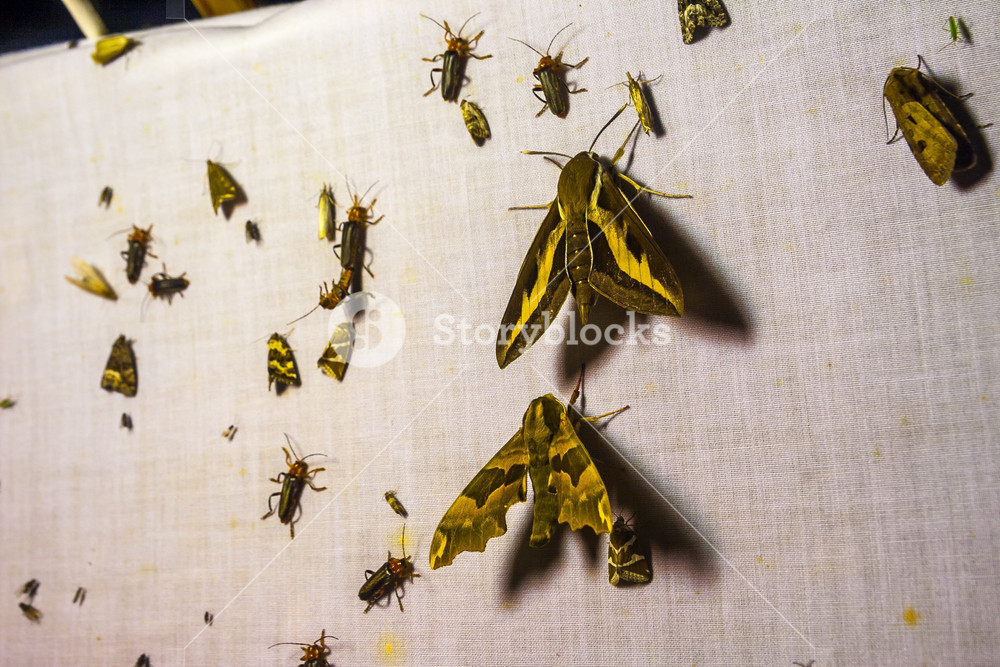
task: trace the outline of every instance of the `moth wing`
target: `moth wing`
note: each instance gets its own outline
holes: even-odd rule
[[[270,338],[268,342],[268,365],[269,389],[274,381],[284,384],[290,384],[298,386],[301,382],[294,354],[286,339],[279,334],[275,333]]]
[[[549,462],[551,469],[549,487],[557,496],[559,523],[567,523],[574,532],[585,526],[591,527],[596,534],[609,533],[612,528],[610,503],[605,485],[597,469],[563,408],[558,429],[552,440],[549,451]]]
[[[489,539],[503,535],[507,529],[505,519],[509,506],[526,500],[526,475],[528,468],[528,453],[520,429],[476,475],[456,499],[440,521],[432,539],[429,561],[432,570],[451,564],[456,555],[464,551],[484,551]]]
[[[504,368],[517,358],[543,334],[563,304],[570,289],[570,278],[565,269],[565,237],[566,225],[560,214],[557,200],[550,205],[546,216],[537,232],[520,269],[514,289],[502,318],[497,340],[496,356],[500,368]]]
[[[114,290],[99,271],[80,258],[75,257],[71,259],[73,268],[80,277],[76,278],[64,276],[67,281],[86,291],[101,297],[111,300],[117,300],[117,295]]]
[[[225,201],[235,199],[237,194],[237,188],[235,182],[225,169],[225,168],[218,164],[208,160],[207,165],[210,193],[214,213],[217,214],[220,206]]]
[[[958,147],[958,143],[955,138],[937,118],[926,109],[920,102],[909,101],[903,103],[901,107],[904,118],[901,129],[914,156],[928,177],[937,185],[943,185],[950,177],[955,165]]]
[[[318,366],[322,372],[333,378],[342,381],[351,357],[355,335],[353,323],[349,322],[343,322],[336,327],[324,351],[318,361]]]
[[[526,411],[523,421],[522,431],[529,457],[529,471],[532,482],[534,496],[532,530],[528,545],[536,549],[545,546],[549,541],[559,522],[559,500],[551,481],[550,448],[560,424],[560,414],[566,414],[563,406],[552,394],[547,395],[533,400]]]
[[[588,213],[588,227],[593,255],[593,265],[588,281],[597,292],[623,308],[649,314],[680,316],[683,311],[683,293],[674,269],[654,241],[648,229],[607,172],[603,172],[597,203]]]
[[[120,335],[114,343],[102,377],[101,387],[108,391],[116,391],[128,397],[134,397],[137,392],[137,374],[134,353],[130,343],[124,335]]]

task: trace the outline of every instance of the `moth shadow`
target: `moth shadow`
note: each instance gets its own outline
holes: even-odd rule
[[[541,576],[552,568],[561,559],[563,540],[572,533],[565,524],[557,524],[549,543],[541,548],[531,547],[529,543],[533,522],[527,521],[520,532],[518,541],[520,546],[509,565],[507,580],[505,586],[505,597],[509,598],[529,580]],[[600,538],[591,530],[587,528],[575,532],[576,536],[583,540],[585,544],[584,549],[592,566],[599,561]],[[528,504],[533,506],[533,490]]]
[[[710,336],[719,338],[726,342],[747,345],[753,341],[753,321],[733,295],[732,289],[709,262],[663,213],[662,209],[650,207],[646,197],[639,197],[632,203],[641,218],[647,222],[653,239],[660,248],[668,250],[668,255],[684,291],[684,313],[679,321],[686,322],[696,319],[695,329],[701,329]],[[682,200],[677,206],[683,206]]]
[[[661,139],[666,133],[661,121],[661,118],[656,103],[655,98],[651,95],[649,83],[640,84],[646,104],[649,110],[651,130],[654,136]]]
[[[965,132],[972,146],[976,159],[976,163],[972,168],[959,172],[953,172],[951,180],[960,190],[969,190],[993,171],[993,161],[989,147],[981,130],[979,122],[974,118],[960,92],[956,81],[949,78],[940,78],[932,73],[935,82],[941,86],[950,96],[944,99],[945,103]]]
[[[632,468],[612,463],[624,458],[620,451],[592,427],[580,429],[580,436],[600,471],[610,497],[614,500],[613,511],[629,519],[638,536],[637,544],[652,569],[651,553],[653,549],[666,555],[669,560],[680,562],[696,579],[713,578],[718,565],[714,554],[692,525],[698,523],[691,519],[693,511],[680,509],[682,505],[678,499],[666,499]]]

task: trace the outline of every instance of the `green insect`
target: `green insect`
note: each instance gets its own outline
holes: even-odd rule
[[[564,118],[568,112],[568,101],[567,94],[574,94],[586,92],[586,88],[569,90],[559,75],[561,70],[578,68],[588,61],[589,56],[575,64],[563,63],[561,50],[554,58],[549,54],[552,44],[557,36],[572,24],[568,24],[554,35],[544,54],[522,40],[511,38],[533,50],[541,56],[538,66],[534,69],[533,74],[540,84],[533,87],[532,91],[536,98],[544,103],[542,108],[535,116],[540,116],[549,108],[556,117]],[[538,95],[539,91],[543,93],[544,99]]]
[[[271,500],[275,496],[280,496],[279,505],[277,510],[279,518],[282,524],[288,524],[290,528],[291,538],[294,539],[294,525],[297,520],[296,515],[297,510],[301,515],[300,499],[306,484],[315,491],[322,491],[327,487],[315,487],[312,482],[312,476],[326,468],[317,468],[310,471],[305,459],[314,456],[325,456],[325,454],[312,454],[292,461],[291,456],[294,452],[289,436],[285,434],[289,449],[282,447],[286,457],[286,463],[289,467],[289,471],[280,473],[269,481],[283,485],[281,491],[273,493],[269,498],[269,512],[262,517],[262,521],[275,513]],[[292,454],[288,453],[291,448]]]
[[[964,20],[955,18],[954,16],[950,16],[947,23],[946,29],[949,33],[951,41],[939,50],[940,51],[947,47],[960,41],[970,44],[973,43],[971,32]]]

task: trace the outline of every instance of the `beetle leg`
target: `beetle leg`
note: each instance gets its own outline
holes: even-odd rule
[[[275,496],[280,496],[282,492],[277,492],[270,495],[268,500],[269,510],[262,518],[263,520],[274,514],[275,511],[272,505],[271,499]]]
[[[428,91],[423,94],[424,97],[428,95],[438,88],[438,84],[434,82],[433,75],[434,72],[440,72],[444,71],[440,68],[435,68],[430,71],[430,78],[432,83],[432,87]]]

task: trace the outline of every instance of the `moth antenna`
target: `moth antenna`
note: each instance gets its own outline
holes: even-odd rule
[[[508,38],[514,41],[518,42],[526,46],[533,51],[539,55],[543,57],[547,54],[542,53],[533,47],[529,44],[519,39],[513,38]]]
[[[622,106],[612,117],[600,130],[587,151],[592,151],[594,146],[604,130],[620,116],[623,111],[627,108],[628,104],[627,103],[622,105]]]
[[[545,156],[544,159],[547,160],[558,167],[561,171],[563,169],[563,165],[560,164],[549,156]]]
[[[620,158],[624,155],[624,151],[626,146],[630,140],[633,134],[639,126],[641,120],[637,120],[635,124],[626,137],[625,141],[619,148],[616,152],[612,160],[612,164],[616,164]]]
[[[521,150],[522,154],[535,155],[553,155],[566,158],[567,159],[572,159],[572,157],[568,155],[556,152],[541,151]]]
[[[462,25],[456,36],[457,37],[461,38],[461,35],[469,21],[470,21],[481,12],[477,12],[468,18]]]
[[[550,41],[546,51],[547,56],[554,41],[558,35],[572,25],[572,22],[558,31],[553,37]]]
[[[291,321],[285,324],[289,326],[303,319],[319,308],[319,303],[315,307],[302,316]]]
[[[298,460],[302,461],[313,456],[327,456],[326,454],[322,453],[314,453],[309,455],[308,455],[299,459]]]
[[[450,33],[451,31],[446,28],[440,23],[434,19],[421,13],[420,16],[425,19],[430,20],[441,28],[441,29],[446,31],[446,32]]]

